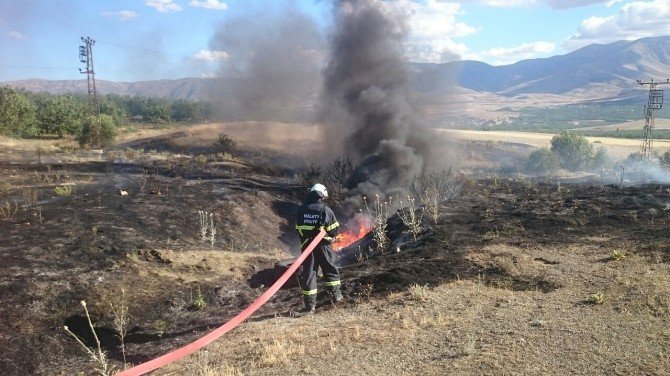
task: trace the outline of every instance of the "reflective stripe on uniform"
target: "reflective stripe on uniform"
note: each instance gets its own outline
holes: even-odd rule
[[[342,285],[340,280],[335,280],[337,281],[331,281],[325,282],[325,286],[331,287],[336,286]]]
[[[316,228],[316,226],[310,225],[296,225],[295,228],[299,233],[302,237],[303,233],[303,231],[308,231],[315,230]]]
[[[330,237],[329,237],[325,236],[327,237],[322,238],[327,241],[332,242],[334,238]]]
[[[334,222],[334,223],[326,227],[325,228],[326,231],[331,231],[339,226],[339,223],[338,222]]]
[[[309,238],[307,239],[301,243],[301,248],[311,240],[313,239]]]
[[[304,290],[303,289],[302,294],[306,296],[313,295],[317,294],[317,289],[312,289],[314,290]]]

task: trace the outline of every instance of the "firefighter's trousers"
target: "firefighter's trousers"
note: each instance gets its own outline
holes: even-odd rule
[[[315,249],[305,260],[302,265],[302,271],[299,276],[300,283],[306,307],[312,307],[316,305],[317,291],[317,278],[318,268],[321,267],[325,282],[326,288],[333,294],[339,293],[341,284],[339,271],[334,262],[333,248],[329,245],[318,245]]]

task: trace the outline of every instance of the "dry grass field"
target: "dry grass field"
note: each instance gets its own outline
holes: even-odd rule
[[[416,242],[394,216],[396,246],[342,269],[345,301],[335,306],[321,293],[316,315],[294,318],[302,302],[295,282],[282,289],[248,321],[198,353],[154,372],[159,375],[400,374],[668,375],[670,361],[670,186],[649,182],[641,186],[613,185],[566,176],[560,179],[500,174],[499,164],[519,165],[531,149],[549,140],[530,134],[503,134],[439,130],[436,134],[446,140],[461,139],[447,155],[461,154],[456,163],[463,192],[458,198],[442,205],[437,223],[425,216]],[[193,341],[243,310],[278,276],[274,263],[296,254],[297,242],[292,221],[305,190],[296,174],[310,162],[308,155],[319,147],[320,130],[312,125],[229,123],[123,133],[116,147],[102,152],[77,150],[67,141],[19,141],[2,139],[0,202],[0,318],[0,375],[56,375],[93,374],[96,365],[62,328],[66,324],[90,346],[95,346],[78,301],[86,300],[111,366],[124,367],[114,310],[124,289],[130,320],[124,342],[127,364],[137,364]],[[219,133],[230,135],[240,146],[235,156],[219,154],[215,142]],[[216,230],[213,245],[199,220],[200,210],[212,216]]]
[[[435,132],[449,138],[453,138],[466,141],[484,141],[514,144],[523,144],[534,148],[549,147],[551,146],[550,140],[555,134],[545,133],[521,132],[511,131],[486,131],[470,130],[440,129]],[[601,146],[605,147],[611,156],[617,158],[624,158],[631,154],[639,151],[641,146],[641,140],[621,138],[605,137],[586,137],[589,141],[598,147]],[[660,153],[670,150],[670,140],[654,140],[654,149]],[[635,124],[631,125],[627,123],[627,129],[634,129]],[[587,129],[595,129],[595,127]]]
[[[347,291],[350,302],[343,306],[326,306],[315,316],[299,319],[276,316],[249,323],[199,353],[157,372],[166,375],[192,373],[203,375],[356,374],[448,374],[627,375],[636,374],[665,375],[670,367],[670,256],[665,228],[670,218],[663,205],[670,201],[670,194],[664,186],[620,190],[616,187],[560,186],[542,183],[481,181],[456,202],[445,206],[438,225],[433,227],[422,248],[385,256],[343,269],[349,286],[368,286],[362,290]]]

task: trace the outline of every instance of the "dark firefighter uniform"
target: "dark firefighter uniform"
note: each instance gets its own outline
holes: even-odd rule
[[[316,305],[317,289],[317,276],[318,268],[321,267],[325,281],[325,285],[332,295],[336,302],[342,299],[340,288],[341,281],[338,269],[334,263],[333,251],[331,244],[339,230],[339,225],[333,212],[323,201],[322,197],[316,192],[310,192],[305,204],[300,208],[296,224],[296,229],[300,236],[301,250],[305,249],[322,228],[326,230],[326,235],[313,251],[305,260],[302,265],[302,271],[299,276],[300,283],[306,309],[313,310]]]

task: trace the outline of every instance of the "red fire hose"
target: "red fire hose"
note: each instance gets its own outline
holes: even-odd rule
[[[281,288],[307,257],[326,234],[326,232],[322,229],[309,245],[293,263],[289,269],[264,293],[249,306],[236,316],[215,330],[191,343],[170,352],[159,357],[125,370],[116,374],[116,376],[135,376],[144,374],[164,366],[171,362],[182,358],[202,348],[220,337],[240,324],[264,304]]]

